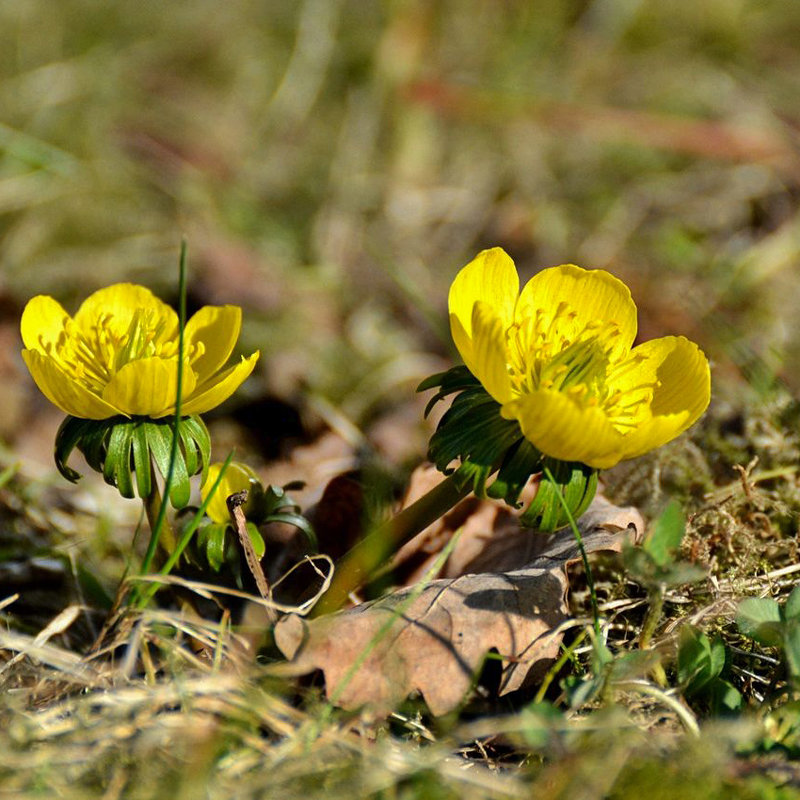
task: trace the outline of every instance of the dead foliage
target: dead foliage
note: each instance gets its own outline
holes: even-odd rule
[[[325,674],[328,698],[348,709],[367,704],[380,712],[388,712],[413,691],[420,691],[432,713],[439,716],[458,707],[478,676],[489,652],[498,653],[502,670],[497,692],[499,696],[537,684],[558,653],[563,634],[558,628],[568,617],[566,566],[581,556],[573,534],[569,528],[547,537],[521,528],[514,513],[497,502],[470,497],[410,543],[397,557],[398,564],[426,546],[428,558],[458,531],[458,541],[436,569],[421,575],[416,570],[409,585],[373,602],[361,603],[346,611],[309,621],[290,614],[275,625],[275,642],[300,672],[321,669]],[[642,534],[643,520],[635,508],[620,509],[599,496],[578,523],[586,552],[621,549],[623,541],[634,541]],[[421,485],[432,481],[429,471],[418,474],[407,502],[412,502]],[[447,576],[433,580],[435,572]]]

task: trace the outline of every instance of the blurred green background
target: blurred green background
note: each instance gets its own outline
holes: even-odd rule
[[[270,396],[291,407],[307,396],[369,434],[375,421],[406,404],[419,379],[447,364],[452,352],[446,325],[446,291],[456,271],[482,247],[501,245],[515,258],[524,280],[540,267],[566,262],[609,269],[628,282],[639,307],[641,337],[681,332],[701,343],[713,359],[718,387],[749,385],[764,393],[777,377],[800,389],[800,268],[800,151],[800,4],[793,0],[537,0],[402,0],[372,3],[361,0],[133,2],[0,0],[0,326],[3,423],[0,434],[7,441],[44,406],[20,365],[17,332],[20,309],[33,293],[52,293],[70,309],[90,290],[121,279],[144,283],[174,300],[180,237],[189,237],[191,303],[237,303],[246,309],[241,351],[263,350],[259,371],[229,408]],[[426,439],[423,433],[397,444],[394,460],[421,459]],[[410,430],[419,408],[389,419]],[[263,423],[274,407],[255,405]]]

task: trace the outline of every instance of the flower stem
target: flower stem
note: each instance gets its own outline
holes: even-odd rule
[[[159,542],[169,554],[174,548],[176,540],[173,530],[166,517],[166,504],[162,498],[156,479],[155,472],[151,467],[151,492],[144,500],[144,506],[151,532],[150,539],[146,553],[142,563],[142,574],[149,573]]]
[[[383,564],[390,555],[448,511],[469,494],[472,489],[472,482],[456,471],[414,503],[380,526],[348,551],[337,566],[336,572],[328,590],[314,609],[312,616],[333,612],[343,606],[350,593],[367,582],[376,569]]]
[[[664,600],[664,589],[663,585],[657,585],[648,591],[648,607],[639,638],[639,645],[641,649],[649,649],[651,640],[661,616]]]
[[[651,588],[648,593],[648,607],[639,638],[639,647],[643,650],[650,649],[652,638],[662,614],[664,602],[664,585],[660,584]],[[667,686],[666,675],[660,662],[653,669],[654,680],[662,686]]]
[[[175,535],[166,517],[166,503],[162,498],[155,476],[155,471],[151,463],[151,492],[142,500],[151,532],[146,552],[142,562],[141,572],[144,576],[150,572],[159,543],[163,545],[168,554],[175,546]],[[140,608],[146,604],[147,597],[140,587],[136,587],[133,597],[133,606]]]
[[[203,518],[209,504],[222,481],[233,457],[233,452],[231,452],[222,466],[217,477],[204,501],[202,502],[193,519],[183,528],[180,540],[175,545],[170,547],[166,560],[160,570],[160,575],[165,576],[169,574],[188,545]],[[137,593],[136,607],[140,609],[145,607],[149,601],[158,590],[159,584],[153,583],[148,586],[140,589]],[[174,533],[168,525],[168,537],[175,539]],[[147,519],[151,519],[149,511]],[[149,505],[145,503],[145,509]]]
[[[175,412],[168,470],[165,476],[165,495],[169,494],[172,484],[176,459],[179,447],[179,434],[181,419],[183,372],[184,332],[186,317],[186,268],[187,242],[184,236],[182,240],[179,261],[179,310],[177,376],[176,385]],[[165,538],[165,548],[169,553],[174,549],[176,541],[174,533],[166,518],[166,503],[162,498],[158,489],[155,472],[155,468],[151,458],[151,490],[149,496],[143,500],[151,530],[151,536],[142,565],[142,573],[146,574],[150,571],[153,560],[162,532]]]

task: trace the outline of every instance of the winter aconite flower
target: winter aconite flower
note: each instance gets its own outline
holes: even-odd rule
[[[176,413],[179,319],[175,311],[152,294],[147,288],[129,283],[121,283],[99,290],[86,299],[72,318],[54,298],[40,294],[29,301],[22,315],[23,358],[42,393],[54,404],[72,417],[99,421],[117,416],[163,418]],[[251,373],[260,353],[256,352],[229,367],[225,367],[238,338],[241,325],[241,311],[237,306],[204,306],[186,322],[182,376],[181,415],[204,413],[227,399]]]
[[[246,490],[251,493],[254,487],[260,487],[257,474],[247,465],[240,462],[231,462],[227,467],[206,508],[206,513],[214,523],[228,524],[230,520],[230,515],[227,505],[227,499],[230,495]],[[222,463],[214,463],[209,466],[208,473],[201,488],[201,496],[204,501],[208,498],[211,489],[216,482],[223,467]]]
[[[697,420],[709,404],[710,376],[707,359],[697,346],[681,336],[669,336],[633,346],[637,327],[637,310],[626,285],[605,271],[568,265],[542,270],[520,290],[515,264],[501,248],[483,251],[457,274],[449,293],[450,324],[454,341],[465,363],[423,381],[418,390],[438,389],[427,409],[448,396],[453,398],[430,441],[428,455],[438,469],[452,476],[452,486],[459,493],[473,489],[518,508],[525,489],[532,479],[536,493],[518,519],[524,525],[547,533],[571,522],[586,510],[596,491],[599,470],[644,453],[673,439]]]
[[[710,373],[706,357],[696,345],[682,336],[668,336],[632,346],[637,332],[637,309],[625,284],[607,272],[567,265],[541,270],[520,290],[515,264],[500,247],[483,251],[457,274],[449,292],[449,307],[452,336],[466,366],[498,405],[503,419],[517,421],[524,437],[543,455],[566,462],[579,462],[594,468],[607,468],[667,443],[694,423],[706,409],[710,396]]]
[[[260,559],[265,553],[265,544],[258,525],[277,522],[294,526],[307,540],[311,550],[316,551],[317,543],[313,529],[307,519],[302,516],[299,506],[280,487],[270,486],[264,487],[253,470],[246,464],[234,461],[225,464],[217,462],[210,465],[201,487],[201,499],[207,503],[205,511],[211,522],[200,527],[198,533],[198,545],[212,568],[218,571],[226,560],[240,580],[240,547],[237,541],[240,531],[235,532],[227,502],[231,495],[246,491],[247,495],[242,507],[246,522],[245,526],[255,555]]]

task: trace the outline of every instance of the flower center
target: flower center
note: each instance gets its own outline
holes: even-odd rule
[[[166,321],[163,317],[157,318],[153,309],[136,309],[126,334],[120,340],[120,346],[115,355],[114,359],[116,371],[131,361],[154,356],[169,357],[177,353],[177,342],[168,340],[164,342],[160,341],[166,326]]]
[[[160,315],[153,309],[140,308],[135,311],[127,328],[122,332],[118,321],[109,313],[102,315],[92,324],[80,326],[71,318],[66,321],[64,329],[54,347],[49,344],[44,348],[59,364],[64,371],[81,382],[92,391],[99,394],[121,368],[132,361],[152,357],[167,359],[176,357],[178,352],[178,337],[168,327],[168,319]],[[198,342],[185,347],[185,357],[191,361],[200,356],[205,349],[202,343]]]
[[[615,354],[615,343],[621,332],[616,322],[590,321],[582,327],[576,325],[577,314],[567,302],[560,302],[552,316],[539,308],[534,315],[512,325],[507,332],[508,369],[513,389],[516,394],[526,394],[543,388],[563,392],[583,408],[599,407],[617,430],[624,433],[636,426],[642,408],[650,405],[655,383],[645,382],[619,390],[618,386],[646,357],[628,354]]]

